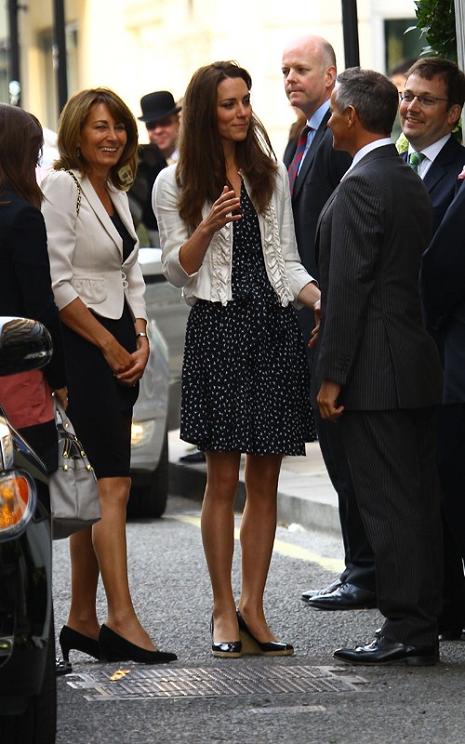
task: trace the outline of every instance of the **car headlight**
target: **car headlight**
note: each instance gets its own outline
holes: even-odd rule
[[[14,450],[13,445],[13,440],[8,426],[3,419],[0,419],[0,470],[7,470],[13,468],[13,454]]]
[[[131,445],[134,447],[139,447],[144,445],[151,440],[154,434],[156,423],[152,418],[151,420],[136,422],[138,421],[133,421],[131,429]]]
[[[0,541],[11,539],[23,531],[30,520],[34,512],[36,501],[36,491],[34,483],[27,473],[19,471],[11,471],[11,472],[0,474]]]

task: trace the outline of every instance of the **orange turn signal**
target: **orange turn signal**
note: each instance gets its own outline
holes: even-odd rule
[[[25,474],[14,471],[0,476],[0,537],[7,538],[10,532],[15,532],[23,528],[27,523],[34,509],[35,493],[31,480]]]

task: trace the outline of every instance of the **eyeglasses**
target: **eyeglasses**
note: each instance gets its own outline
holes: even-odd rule
[[[439,97],[427,95],[416,95],[411,92],[407,91],[403,93],[399,93],[400,100],[410,104],[416,99],[419,105],[424,108],[428,108],[432,107],[439,101],[444,101],[448,102],[448,99],[446,98]]]

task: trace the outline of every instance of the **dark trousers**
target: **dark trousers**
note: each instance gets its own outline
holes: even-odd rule
[[[319,415],[318,406],[314,403],[314,415],[321,452],[331,482],[338,496],[338,509],[344,548],[345,569],[339,578],[343,582],[349,582],[369,591],[376,592],[376,585],[374,555],[366,535],[356,498],[339,425],[325,421]],[[314,323],[314,314],[307,307],[298,311],[298,319],[307,345]],[[311,371],[314,359],[314,351],[307,346],[307,357]],[[314,396],[319,391],[313,390]]]
[[[339,516],[343,541],[345,557],[345,569],[341,576],[341,581],[349,582],[372,592],[376,592],[376,578],[374,554],[367,537],[364,525],[361,517],[343,441],[340,422],[336,423],[323,420],[316,411],[315,416],[320,447],[327,471],[333,486],[338,495]]]
[[[442,492],[442,507],[444,527],[444,573],[443,608],[440,620],[440,627],[444,628],[465,626],[465,579],[463,565],[465,557],[465,403],[442,405],[439,411],[438,432],[438,466]]]
[[[437,643],[437,621],[441,608],[442,578],[442,535],[440,509],[440,489],[436,461],[436,422],[434,409],[422,409],[373,412],[345,411],[341,419],[341,429],[361,515],[375,555],[378,605],[386,619],[382,631],[391,640],[422,645],[431,645]]]

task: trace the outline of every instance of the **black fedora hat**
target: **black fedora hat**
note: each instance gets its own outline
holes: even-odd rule
[[[182,108],[176,105],[173,95],[168,91],[158,91],[144,95],[141,99],[140,103],[143,115],[137,118],[144,122],[153,122],[179,112]]]

